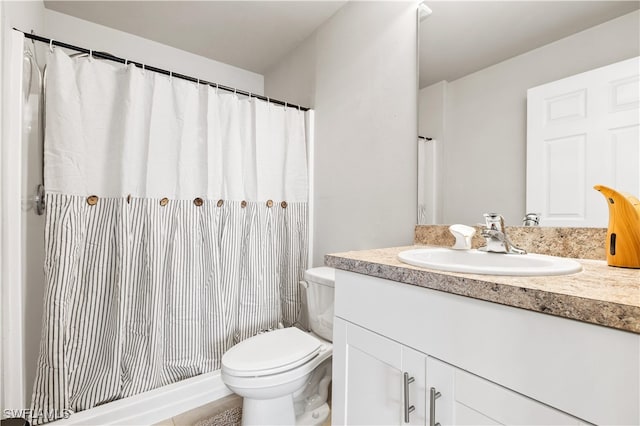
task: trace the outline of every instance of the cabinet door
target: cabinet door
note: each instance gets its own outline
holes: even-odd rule
[[[493,425],[505,424],[514,425],[578,425],[587,423],[572,416],[489,381],[431,357],[427,357],[427,389],[433,388],[441,394],[435,401],[428,395],[430,408],[434,404],[435,414],[433,423],[439,423],[443,425]]]
[[[425,424],[425,376],[426,356],[391,340],[362,328],[336,318],[334,326],[334,387],[333,424],[358,425],[378,425]],[[407,386],[408,399],[406,405],[414,407],[408,417],[409,421],[405,423],[405,371],[413,379]]]

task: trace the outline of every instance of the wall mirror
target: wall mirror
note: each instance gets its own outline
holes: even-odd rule
[[[419,32],[419,57],[420,71],[419,96],[419,143],[418,224],[441,224],[462,223],[472,225],[483,221],[483,212],[502,213],[508,225],[521,225],[526,211],[527,185],[527,90],[640,55],[640,42],[637,35],[640,30],[639,2],[610,1],[498,2],[483,1],[451,2],[425,1],[432,13],[421,20]],[[590,183],[586,197],[595,197],[606,213],[607,206]],[[573,177],[559,174],[553,185],[561,185]],[[637,96],[638,84],[636,79],[631,86],[631,97]],[[607,227],[606,221],[589,226]],[[569,223],[547,226],[573,226]]]

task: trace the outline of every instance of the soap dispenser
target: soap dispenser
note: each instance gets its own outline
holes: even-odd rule
[[[606,186],[598,185],[593,187],[602,193],[607,201],[609,208],[609,220],[606,244],[607,258],[608,265],[613,266],[631,268],[640,268],[640,201],[635,197],[631,195],[619,192]]]

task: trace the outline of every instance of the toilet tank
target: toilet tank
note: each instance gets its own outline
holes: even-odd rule
[[[307,289],[308,320],[311,331],[328,341],[332,341],[333,333],[334,299],[335,269],[328,267],[319,267],[309,269],[304,272],[304,279]]]

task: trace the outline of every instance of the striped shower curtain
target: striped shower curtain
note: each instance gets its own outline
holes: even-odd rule
[[[218,91],[210,87],[127,66],[116,65],[91,58],[71,58],[58,48],[49,57],[47,76],[45,162],[46,206],[45,265],[46,283],[42,336],[32,403],[35,424],[50,421],[66,410],[79,411],[220,368],[221,356],[230,346],[265,329],[295,323],[299,308],[298,283],[307,264],[307,175],[304,112]]]

